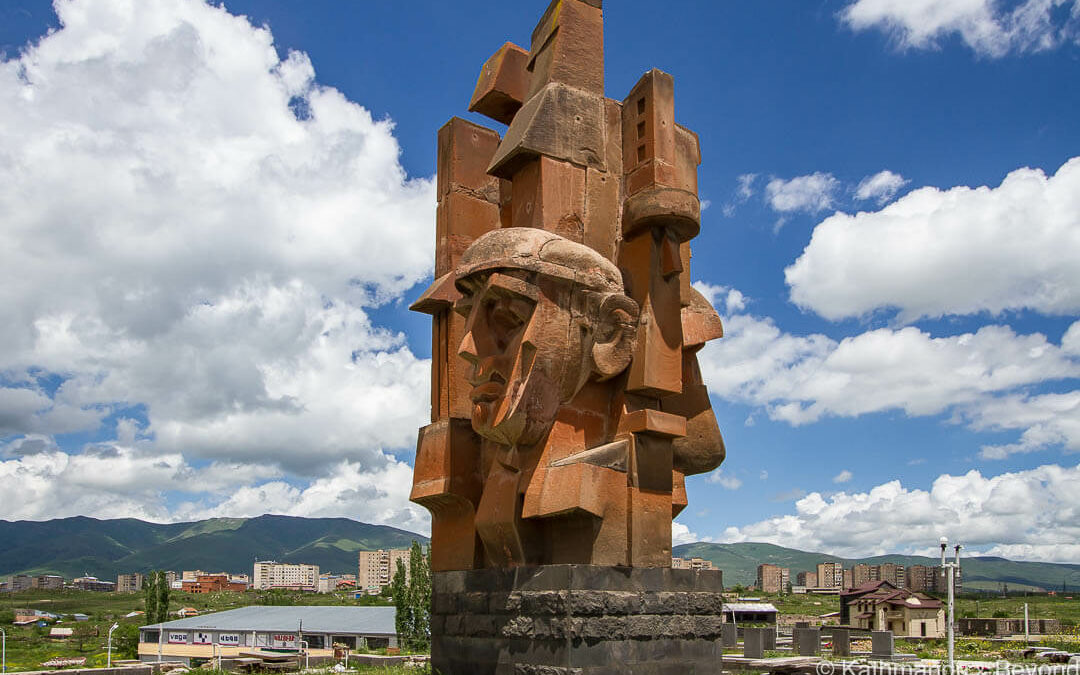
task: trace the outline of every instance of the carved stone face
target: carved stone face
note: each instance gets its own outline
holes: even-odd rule
[[[571,336],[581,332],[568,330],[576,322],[570,312],[571,292],[569,284],[546,280],[528,280],[528,274],[499,272],[472,276],[459,281],[464,295],[455,308],[467,318],[466,331],[458,354],[469,362],[473,427],[480,435],[505,445],[529,445],[538,442],[551,427],[560,405],[576,392],[576,374],[568,365],[572,363],[582,365],[582,343]]]
[[[516,232],[511,228],[491,232],[479,240],[465,253],[456,285],[463,296],[455,303],[455,310],[466,317],[465,333],[458,354],[470,364],[472,424],[477,433],[500,444],[524,447],[540,442],[552,427],[560,407],[571,400],[591,377],[608,378],[624,370],[631,357],[637,318],[637,305],[622,292],[621,280],[615,267],[589,248],[543,231]]]

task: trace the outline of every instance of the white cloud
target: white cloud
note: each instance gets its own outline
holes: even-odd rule
[[[706,482],[710,484],[717,484],[728,490],[738,490],[742,485],[742,481],[735,476],[723,473],[723,469],[717,469],[708,475]]]
[[[912,553],[932,547],[943,534],[973,550],[1027,560],[1075,562],[1080,552],[1080,467],[1046,465],[1035,469],[986,477],[974,470],[960,476],[943,475],[936,479],[929,491],[905,488],[899,480],[889,481],[863,493],[837,493],[827,498],[815,491],[797,502],[793,513],[740,527],[729,527],[718,540],[727,542],[748,541],[766,542],[807,550],[826,550],[838,555],[854,557],[892,553]]]
[[[841,184],[832,174],[817,172],[809,175],[798,176],[789,180],[774,178],[767,183],[765,189],[766,199],[771,208],[781,213],[805,212],[817,213],[832,207],[835,193]]]
[[[1051,177],[1036,169],[1019,169],[1009,174],[999,187],[958,187],[945,191],[932,187],[919,188],[877,212],[837,213],[819,223],[802,255],[784,271],[792,302],[832,320],[861,316],[877,310],[897,308],[900,320],[908,322],[923,317],[1028,309],[1048,314],[1072,314],[1080,311],[1080,236],[1080,157],[1069,160]]]
[[[767,470],[762,470],[759,475],[759,479],[762,480],[766,480],[769,478],[769,474]]]
[[[332,476],[349,476],[355,486],[402,476],[384,451],[410,448],[427,412],[427,362],[414,357],[402,336],[372,324],[366,308],[396,300],[431,271],[435,193],[431,180],[410,180],[401,166],[391,120],[379,120],[334,89],[318,85],[308,56],[295,52],[279,60],[269,31],[198,0],[86,0],[56,3],[61,28],[0,65],[0,323],[0,439],[30,434],[7,442],[8,454],[68,431],[95,431],[109,414],[137,406],[149,422],[108,483],[90,486],[69,477],[70,468],[95,459],[52,449],[5,462],[8,471],[66,491],[62,499],[44,498],[35,519],[81,512],[155,517],[162,505],[141,475],[172,475],[212,461],[222,466],[262,466],[281,479],[269,484],[266,471],[233,471],[227,505],[260,504],[267,510],[314,514],[333,512],[374,520],[389,512],[411,513],[405,489],[394,489],[388,502],[348,497],[350,486]],[[268,499],[260,503],[249,491],[262,482]],[[214,513],[215,492],[197,507]],[[41,382],[62,379],[54,393]],[[167,458],[168,468],[153,465],[154,458]]]
[[[672,546],[684,544],[713,541],[711,537],[703,537],[691,531],[687,525],[673,520],[672,525]]]
[[[853,477],[853,473],[849,470],[844,469],[840,473],[833,477],[833,483],[840,484],[849,482]]]
[[[872,330],[837,341],[820,333],[802,336],[782,332],[771,319],[737,313],[723,316],[725,339],[710,343],[698,354],[703,376],[711,392],[727,400],[764,408],[772,419],[799,425],[815,422],[824,417],[852,417],[897,409],[912,417],[950,413],[976,430],[1015,430],[1029,436],[1021,442],[1034,449],[1061,444],[1066,450],[1075,450],[1080,436],[1076,423],[1075,393],[1057,397],[1026,398],[1022,389],[1044,383],[1080,378],[1080,356],[1072,340],[1080,331],[1080,321],[1067,331],[1060,347],[1039,333],[1022,335],[1003,325],[987,325],[973,333],[937,337],[914,327]],[[729,289],[698,285],[718,297]],[[999,411],[1015,400],[1023,402]]]
[[[1020,394],[999,398],[966,412],[970,425],[977,430],[1005,431],[1023,430],[1017,443],[984,446],[979,454],[985,459],[1004,459],[1013,454],[1041,451],[1060,445],[1070,452],[1080,452],[1080,390],[1060,394],[1028,395]]]
[[[899,175],[888,170],[884,170],[876,174],[868,176],[861,180],[856,189],[855,197],[859,200],[876,200],[879,206],[883,205],[892,200],[901,188],[910,182]]]
[[[1080,21],[1080,5],[1073,0],[1024,0],[1007,9],[994,0],[856,0],[842,10],[841,19],[855,30],[878,28],[890,34],[902,48],[936,48],[943,38],[956,34],[974,51],[983,56],[1001,57],[1011,52],[1040,51],[1053,48],[1068,40],[1077,38]],[[1065,18],[1065,7],[1072,6],[1071,14]]]
[[[748,173],[737,176],[738,185],[736,193],[740,201],[745,201],[754,195],[754,185],[758,176],[756,173]]]

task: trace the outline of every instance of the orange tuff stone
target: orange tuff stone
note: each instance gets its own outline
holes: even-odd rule
[[[469,105],[469,112],[477,112],[504,124],[509,124],[524,101],[528,91],[529,75],[527,68],[529,54],[526,50],[507,41],[484,65]]]

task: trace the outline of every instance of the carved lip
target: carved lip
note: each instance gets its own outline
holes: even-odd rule
[[[504,389],[504,384],[494,381],[490,381],[473,388],[470,398],[473,403],[490,402],[496,400],[502,396]]]

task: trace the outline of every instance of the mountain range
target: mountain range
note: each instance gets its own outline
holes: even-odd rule
[[[133,519],[98,520],[84,516],[46,521],[0,521],[0,576],[18,573],[41,574],[60,574],[68,578],[87,574],[104,579],[114,578],[118,573],[147,572],[156,569],[181,571],[199,569],[209,572],[251,573],[254,560],[317,564],[322,572],[356,573],[357,551],[409,547],[413,539],[426,544],[426,537],[389,526],[373,525],[342,518],[313,519],[273,515],[246,519],[220,518],[188,523],[159,524]]]
[[[686,558],[699,557],[710,561],[724,572],[725,585],[755,584],[757,565],[769,563],[790,569],[792,584],[799,571],[815,571],[818,562],[841,562],[846,569],[858,563],[876,565],[891,563],[907,566],[919,565],[930,566],[941,564],[939,559],[921,556],[887,555],[862,558],[845,558],[822,553],[807,552],[764,543],[736,543],[732,544],[694,543],[674,547],[673,555]],[[1007,584],[1011,590],[1080,590],[1080,565],[1052,563],[1011,561],[1000,557],[973,556],[961,558],[963,587],[969,590],[998,590],[1001,584]]]
[[[87,574],[110,580],[120,573],[145,572],[156,569],[250,572],[255,560],[316,564],[322,572],[355,573],[358,551],[408,547],[413,540],[427,544],[427,537],[389,526],[368,524],[344,518],[305,518],[271,515],[253,518],[217,518],[195,522],[160,524],[133,519],[102,520],[80,517],[41,521],[0,521],[0,576],[15,574],[60,574],[68,578]],[[755,583],[757,565],[768,562],[790,569],[793,583],[798,571],[814,571],[818,562],[835,561],[849,567],[857,563],[877,564],[934,565],[938,560],[921,556],[889,555],[864,558],[844,558],[761,543],[694,543],[674,547],[674,556],[705,558],[724,571],[726,585]],[[962,559],[964,588],[997,590],[1002,583],[1013,589],[1080,589],[1080,565],[1013,561],[997,557],[975,556]]]

